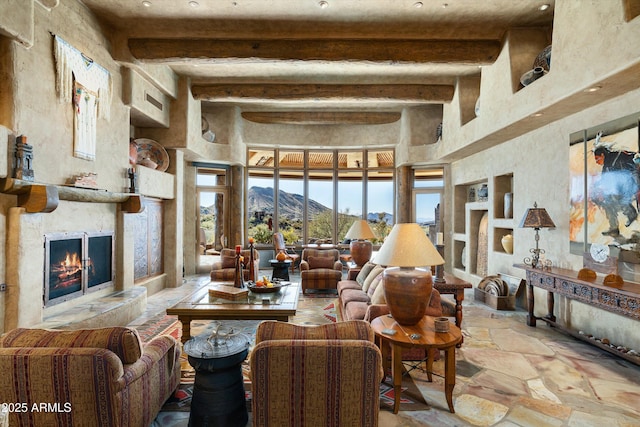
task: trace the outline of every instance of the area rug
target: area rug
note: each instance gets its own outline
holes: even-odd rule
[[[429,408],[418,388],[411,377],[407,375],[403,376],[400,406],[400,411],[412,411],[425,410]],[[181,383],[178,389],[174,394],[164,405],[161,411],[189,411],[193,392],[193,382],[189,383]],[[395,395],[391,378],[387,377],[384,382],[380,385],[380,408],[386,410],[393,410],[394,400]],[[251,411],[251,399],[250,384],[245,383],[245,396],[248,410]]]
[[[171,316],[163,314],[155,317],[140,325],[135,327],[143,342],[148,342],[156,336],[165,335],[170,335],[180,341],[182,330],[181,323],[177,320],[177,316]]]

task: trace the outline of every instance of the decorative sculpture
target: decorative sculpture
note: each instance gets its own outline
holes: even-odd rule
[[[14,155],[15,162],[14,173],[14,178],[29,181],[34,181],[34,172],[32,168],[33,154],[33,147],[27,143],[27,137],[22,135],[16,138],[16,149]]]

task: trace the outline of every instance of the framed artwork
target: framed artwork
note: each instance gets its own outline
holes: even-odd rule
[[[570,220],[569,233],[571,252],[581,255],[588,251],[591,244],[606,245],[611,249],[611,253],[624,263],[640,264],[640,112],[572,134],[570,138]],[[631,268],[634,281],[636,266]]]

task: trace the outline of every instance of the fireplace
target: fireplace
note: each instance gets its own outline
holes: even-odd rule
[[[71,233],[53,233],[45,235],[44,305],[49,306],[63,302],[112,285],[115,273],[114,254],[114,232],[73,232]]]

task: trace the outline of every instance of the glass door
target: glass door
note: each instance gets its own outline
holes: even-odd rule
[[[425,232],[430,238],[434,244],[437,244],[436,232],[442,232],[440,221],[441,197],[442,193],[438,190],[428,189],[418,189],[413,191],[413,204],[412,221],[418,223]]]
[[[198,266],[209,266],[219,259],[221,249],[227,247],[228,231],[228,189],[226,185],[226,170],[199,168],[197,176],[197,194],[198,212],[196,236],[198,236]]]

